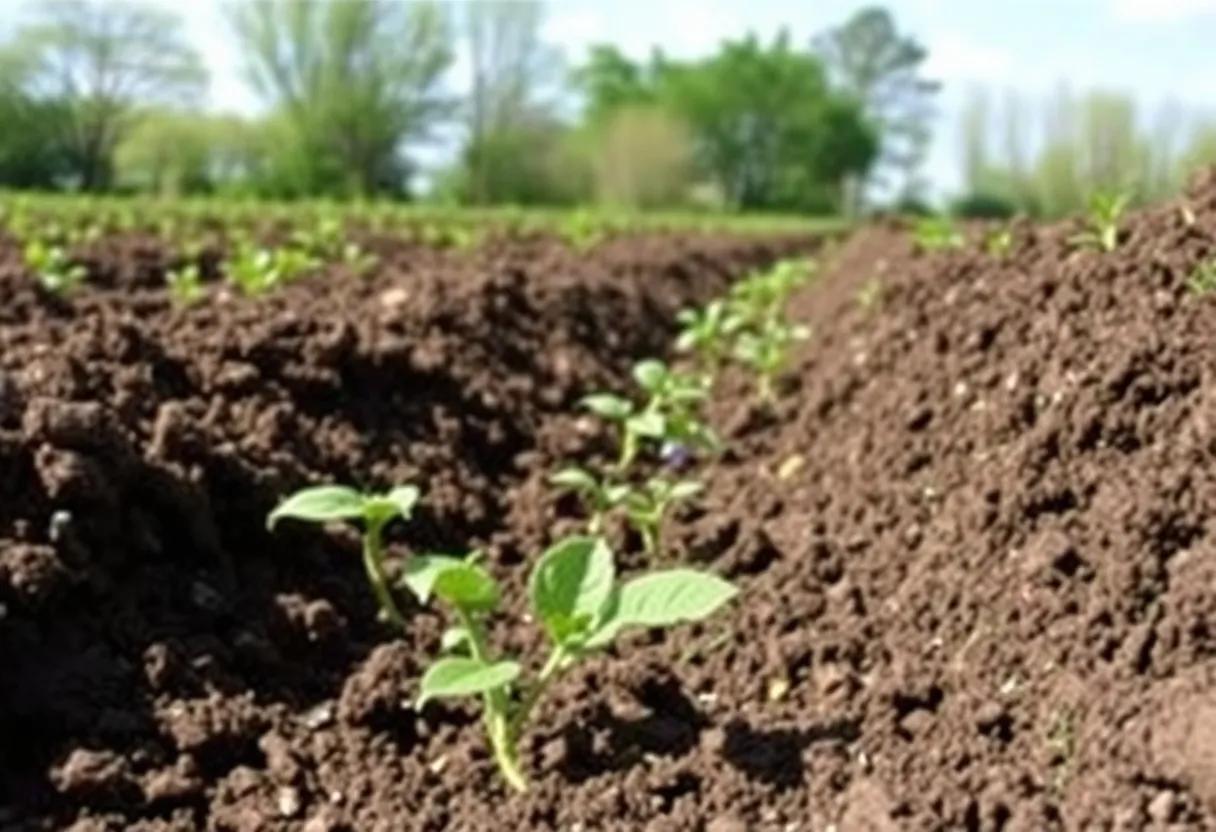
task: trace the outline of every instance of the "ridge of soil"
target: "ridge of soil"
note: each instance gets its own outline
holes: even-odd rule
[[[137,319],[137,348],[78,313],[52,330],[1,328],[0,453],[0,574],[0,668],[0,828],[287,830],[799,830],[1216,830],[1216,547],[1208,521],[1216,502],[1216,299],[1185,288],[1195,264],[1216,254],[1216,174],[1183,199],[1134,214],[1113,254],[1073,249],[1076,223],[1016,224],[1014,249],[999,259],[978,250],[919,254],[896,225],[864,229],[827,258],[823,279],[794,298],[792,315],[815,326],[774,412],[755,407],[745,378],[722,378],[711,412],[728,448],[706,471],[707,495],[666,530],[672,556],[721,572],[744,589],[729,613],[700,626],[637,636],[561,679],[522,746],[534,789],[514,797],[498,781],[472,705],[408,705],[443,626],[438,614],[416,610],[404,636],[375,626],[349,533],[261,535],[261,515],[277,495],[307,479],[415,480],[428,496],[426,513],[400,534],[395,551],[485,544],[488,563],[516,598],[531,554],[571,522],[574,509],[544,484],[555,463],[603,452],[606,439],[568,406],[589,388],[620,385],[632,357],[665,349],[673,309],[723,289],[731,244],[660,280],[661,268],[590,279],[602,256],[554,256],[564,265],[522,281],[524,302],[484,305],[445,281],[409,297],[452,310],[454,323],[374,339],[384,284],[336,289],[302,284],[263,306],[235,304],[242,325],[206,338],[231,312],[155,313]],[[207,409],[160,417],[166,393],[200,383],[172,366],[212,367],[219,344],[235,344],[257,375],[207,393]],[[393,384],[356,360],[370,344],[458,382],[448,398],[429,382],[408,400],[392,399]],[[501,647],[535,656],[534,635],[510,605],[493,633]],[[142,385],[128,406],[106,404],[104,418],[40,403],[122,402],[108,386],[125,371]],[[167,471],[132,485],[129,466]],[[468,286],[500,285],[471,267]],[[356,347],[330,332],[348,320]],[[235,579],[219,589],[225,556]],[[123,348],[144,357],[126,371]],[[336,304],[335,290],[363,298]]]

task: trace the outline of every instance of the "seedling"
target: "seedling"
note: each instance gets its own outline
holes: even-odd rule
[[[195,263],[190,263],[176,269],[171,269],[166,272],[166,280],[171,294],[175,301],[183,305],[190,305],[201,299],[203,292],[200,267]]]
[[[587,470],[575,466],[556,472],[548,480],[560,490],[576,494],[581,500],[588,515],[588,532],[593,535],[601,533],[605,516],[614,509],[623,504],[632,489],[626,484],[613,483],[606,479],[600,479]]]
[[[942,216],[924,217],[916,223],[913,233],[915,244],[918,249],[925,252],[962,249],[966,244],[966,238],[949,217]]]
[[[533,678],[524,682],[521,662],[497,656],[489,645],[485,619],[496,610],[502,593],[493,578],[475,562],[439,555],[414,557],[406,566],[403,583],[425,604],[434,596],[450,608],[457,621],[443,640],[449,654],[432,663],[422,678],[416,709],[435,699],[469,696],[481,696],[485,728],[495,761],[506,782],[517,791],[526,791],[528,782],[518,750],[519,739],[549,687],[558,676],[587,655],[612,643],[620,633],[631,628],[659,628],[705,619],[737,595],[736,587],[716,576],[684,568],[655,572],[619,584],[616,578],[613,553],[605,541],[596,537],[569,537],[555,544],[540,557],[531,575],[528,587],[532,616],[541,624],[551,645],[549,655]]]
[[[665,517],[674,505],[688,500],[702,491],[703,487],[699,482],[689,480],[674,482],[656,476],[647,481],[643,488],[630,491],[625,499],[626,515],[631,525],[638,533],[642,539],[644,551],[649,555],[657,554],[660,535]]]
[[[707,395],[705,380],[672,371],[660,361],[649,359],[638,363],[633,370],[633,378],[648,395],[647,403],[640,408],[630,400],[611,394],[592,394],[582,400],[583,406],[600,417],[619,426],[621,433],[621,452],[615,468],[624,472],[632,465],[647,439],[662,445],[711,450],[717,447],[717,440],[712,431],[697,415],[697,410]]]
[[[795,343],[808,339],[811,331],[805,326],[776,321],[757,332],[747,332],[740,337],[736,349],[736,358],[756,373],[758,397],[767,404],[776,400],[776,382],[788,363],[791,348]]]
[[[71,263],[64,247],[39,239],[33,239],[26,243],[23,249],[23,258],[26,266],[33,271],[40,284],[47,290],[56,294],[66,294],[76,289],[86,277],[86,270],[82,265]]]
[[[327,523],[342,520],[361,520],[363,525],[362,545],[363,561],[367,577],[383,616],[392,623],[404,627],[405,620],[390,590],[383,563],[383,528],[396,517],[408,521],[420,496],[417,487],[406,485],[397,487],[384,494],[365,494],[346,486],[322,486],[303,489],[290,496],[271,512],[267,519],[267,528],[272,531],[281,519],[290,518],[315,523]]]
[[[225,274],[247,295],[254,296],[260,295],[318,267],[320,263],[302,248],[284,247],[272,249],[262,248],[243,242],[237,246],[235,253],[224,265]]]
[[[739,316],[730,312],[725,302],[716,299],[702,309],[686,309],[678,313],[677,320],[683,327],[676,340],[676,349],[681,352],[698,354],[708,374],[714,374],[731,352],[731,340],[743,323]]]
[[[1112,253],[1119,245],[1120,221],[1130,204],[1131,196],[1127,192],[1112,193],[1098,192],[1091,197],[1088,214],[1085,219],[1086,229],[1071,238],[1073,245],[1080,247],[1086,247]]]
[[[1187,286],[1194,294],[1203,295],[1216,290],[1216,258],[1212,258],[1198,265],[1188,279]]]
[[[812,263],[806,260],[783,260],[766,272],[758,272],[732,286],[728,300],[728,307],[733,330],[737,332],[745,328],[763,326],[767,321],[779,318],[786,303],[793,291],[809,279]]]
[[[1011,227],[1003,227],[992,230],[985,238],[985,248],[988,254],[999,259],[1003,259],[1011,253],[1014,242],[1014,235]]]

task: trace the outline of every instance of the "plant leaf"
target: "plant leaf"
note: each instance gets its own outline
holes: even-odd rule
[[[635,364],[632,373],[635,380],[641,387],[649,392],[654,392],[661,388],[669,374],[666,366],[663,362],[653,359],[648,359]]]
[[[364,516],[366,503],[365,497],[353,488],[342,486],[319,486],[299,490],[285,500],[268,515],[267,528],[272,530],[281,518],[290,518],[320,523],[342,519],[356,519]]]
[[[499,589],[492,577],[481,567],[466,563],[460,563],[441,572],[434,582],[433,587],[434,594],[451,604],[462,609],[483,612],[491,611],[497,606],[499,599]]]
[[[520,675],[521,667],[517,662],[505,661],[490,663],[467,657],[446,657],[433,664],[426,672],[421,680],[419,696],[415,708],[420,709],[431,699],[478,694],[499,688],[512,682]]]
[[[644,412],[631,417],[628,421],[629,429],[637,435],[654,439],[661,438],[665,435],[667,426],[665,417],[661,413],[651,412]]]
[[[579,492],[593,492],[598,490],[598,484],[593,475],[583,469],[575,467],[570,467],[556,472],[549,477],[549,481],[552,485],[569,490]]]
[[[576,536],[567,538],[554,545],[542,555],[530,578],[530,594],[533,608],[553,640],[560,644],[566,643],[588,627],[597,617],[613,589],[615,574],[612,552],[602,538]]]
[[[455,626],[445,629],[441,637],[440,647],[443,652],[451,652],[461,647],[470,640],[470,635],[467,629],[461,626]]]
[[[711,574],[689,569],[674,569],[649,574],[627,582],[619,590],[611,614],[605,617],[587,643],[588,648],[607,645],[622,630],[628,627],[665,627],[706,618],[738,594],[737,588],[723,579]]]
[[[411,485],[405,485],[394,488],[387,494],[378,494],[367,499],[365,503],[365,514],[376,522],[385,523],[396,517],[409,520],[420,496],[419,488]]]
[[[581,405],[595,414],[610,421],[625,421],[633,412],[633,405],[629,400],[610,394],[595,394],[584,397],[581,401]]]

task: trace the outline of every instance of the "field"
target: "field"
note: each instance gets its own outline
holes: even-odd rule
[[[439,218],[315,207],[288,211],[181,206],[8,201],[0,253],[0,829],[7,830],[654,830],[1216,830],[1216,552],[1207,520],[1216,501],[1216,304],[1202,266],[1216,254],[1216,177],[1181,198],[1119,219],[1112,235],[1078,242],[1081,220],[929,234],[892,222],[849,231],[790,222],[704,225],[698,217],[644,224],[583,216]],[[722,447],[693,464],[704,491],[674,509],[653,555],[616,515],[604,527],[622,572],[687,565],[730,579],[740,593],[713,618],[665,631],[631,631],[559,676],[519,742],[531,789],[517,795],[500,778],[472,700],[442,699],[416,708],[420,677],[438,651],[447,617],[399,592],[405,627],[378,621],[353,525],[266,527],[267,513],[303,485],[419,486],[422,497],[413,519],[387,527],[388,567],[399,570],[417,553],[483,551],[480,563],[504,588],[492,645],[534,657],[540,642],[524,592],[536,555],[585,523],[577,501],[548,482],[564,464],[603,465],[615,454],[615,432],[578,405],[590,393],[634,394],[630,368],[647,356],[692,365],[673,349],[679,311],[703,305],[784,259],[811,257],[818,266],[782,311],[810,331],[766,401],[752,373],[732,363],[716,376],[704,413]],[[253,279],[225,282],[244,247]],[[41,280],[31,264],[29,240],[42,239]],[[668,464],[645,455],[644,475]]]

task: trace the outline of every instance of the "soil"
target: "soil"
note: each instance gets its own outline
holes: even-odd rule
[[[310,279],[256,302],[221,295],[182,311],[116,261],[111,280],[66,303],[41,296],[11,270],[0,285],[0,830],[285,830],[799,830],[1216,830],[1216,547],[1207,522],[1216,501],[1216,299],[1185,288],[1193,266],[1216,253],[1216,176],[1185,198],[1132,216],[1116,253],[1073,250],[1075,224],[1019,225],[1008,257],[970,250],[920,255],[897,225],[870,227],[823,255],[823,277],[796,297],[792,314],[815,327],[773,410],[758,406],[744,377],[722,378],[711,413],[728,447],[706,470],[707,495],[666,529],[670,556],[727,574],[744,592],[727,616],[663,634],[639,634],[561,679],[522,746],[534,788],[516,797],[499,782],[471,705],[410,705],[444,623],[433,611],[412,609],[406,634],[375,623],[352,532],[292,528],[268,537],[262,519],[280,495],[306,482],[419,483],[427,496],[417,521],[393,531],[392,553],[480,548],[509,591],[522,588],[529,559],[575,515],[544,483],[556,464],[603,454],[607,439],[571,405],[585,392],[623,387],[631,360],[667,349],[675,309],[720,293],[732,277],[812,242],[652,236],[573,253],[549,241],[499,241],[476,253],[390,258],[373,280]],[[510,603],[493,634],[501,647],[536,656],[535,636]],[[619,534],[622,564],[641,565]]]

